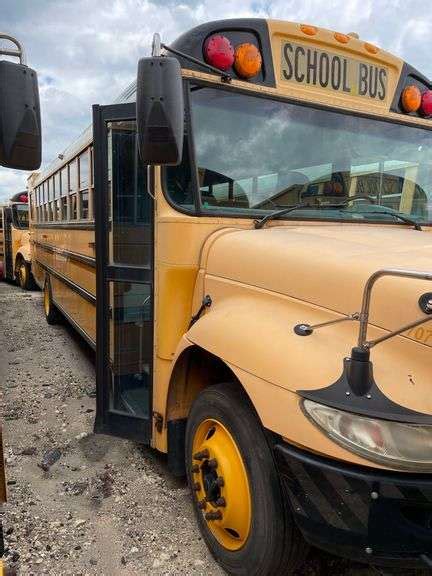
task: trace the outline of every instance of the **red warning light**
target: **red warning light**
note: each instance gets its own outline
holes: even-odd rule
[[[432,116],[432,90],[426,90],[422,95],[421,101],[421,105],[420,109],[423,116],[428,117]]]
[[[228,38],[222,35],[212,35],[205,41],[204,48],[204,56],[207,63],[221,70],[225,71],[232,67],[234,60],[234,49]]]

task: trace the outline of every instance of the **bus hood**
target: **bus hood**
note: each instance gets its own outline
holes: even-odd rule
[[[432,272],[432,229],[425,227],[423,231],[417,231],[407,226],[380,226],[364,224],[324,224],[309,223],[299,225],[291,224],[256,230],[236,230],[213,239],[207,254],[207,261],[204,265],[207,274],[277,293],[342,314],[349,314],[360,311],[363,291],[366,281],[375,271],[385,268],[399,268],[428,272]],[[386,277],[378,281],[372,295],[370,323],[385,330],[395,330],[421,317],[422,313],[418,304],[419,297],[427,292],[432,292],[432,282],[400,278]],[[432,329],[429,338],[421,337],[422,343],[432,346]],[[307,322],[308,318],[299,318],[299,322]]]

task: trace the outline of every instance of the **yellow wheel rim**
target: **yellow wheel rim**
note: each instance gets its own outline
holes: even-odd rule
[[[23,288],[26,284],[27,278],[27,271],[26,267],[24,263],[22,263],[20,267],[20,277],[21,285]]]
[[[46,284],[45,283],[44,292],[44,308],[46,316],[48,316],[50,311],[50,302],[48,285]]]
[[[211,418],[202,422],[196,430],[193,442],[191,480],[198,506],[209,529],[220,544],[228,550],[238,550],[245,544],[250,533],[252,510],[249,482],[245,466],[240,452],[234,439],[228,430],[218,421]]]

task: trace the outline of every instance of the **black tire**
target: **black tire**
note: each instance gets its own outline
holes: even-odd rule
[[[23,259],[21,259],[17,262],[16,269],[16,275],[17,281],[20,287],[24,290],[30,290],[34,289],[34,281],[32,276],[30,264]]]
[[[274,461],[272,451],[261,424],[247,396],[236,384],[224,383],[208,387],[203,390],[194,402],[188,419],[186,435],[186,469],[198,524],[205,542],[216,560],[228,574],[239,576],[278,576],[290,574],[304,561],[308,548],[293,520]],[[200,472],[197,473],[197,453],[193,454],[194,448],[194,439],[199,437],[198,427],[210,419],[220,422],[232,437],[241,456],[248,479],[251,507],[249,534],[239,550],[232,550],[221,544],[212,531],[203,511],[199,507],[197,492],[197,477],[205,485],[203,463],[199,463]]]
[[[53,325],[58,323],[60,319],[60,314],[58,310],[55,306],[52,299],[51,286],[48,275],[45,280],[43,294],[43,301],[45,316],[46,320],[48,324]]]

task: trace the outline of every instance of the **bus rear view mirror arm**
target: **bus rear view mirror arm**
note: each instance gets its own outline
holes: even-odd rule
[[[17,40],[6,34],[0,34],[0,39],[5,39],[16,44],[16,49],[0,49],[0,55],[13,56],[20,59],[19,63],[0,59],[0,165],[9,168],[29,170],[35,170],[39,168],[41,161],[41,130],[40,109],[37,78],[36,72],[25,65],[25,55],[22,47]]]
[[[382,269],[371,275],[367,281],[363,293],[361,313],[354,313],[337,319],[314,325],[303,323],[297,324],[293,329],[298,336],[310,336],[315,330],[345,321],[359,321],[359,333],[357,345],[351,349],[351,357],[344,359],[344,366],[349,362],[347,381],[350,389],[358,395],[363,395],[369,392],[372,385],[370,357],[370,349],[379,344],[431,320],[430,316],[432,312],[432,293],[423,294],[419,300],[419,306],[426,316],[420,318],[395,330],[390,331],[374,340],[367,340],[367,333],[372,290],[377,280],[386,276],[418,279],[432,281],[432,273],[398,269]]]
[[[180,163],[182,156],[184,129],[184,112],[183,91],[180,65],[177,59],[164,56],[154,56],[140,59],[138,66],[137,83],[136,112],[140,155],[142,162],[147,165],[176,165]]]
[[[369,313],[372,290],[377,280],[385,276],[389,276],[418,279],[432,281],[432,273],[414,271],[399,269],[382,269],[371,275],[366,283],[363,294],[361,313],[356,312],[337,319],[314,325],[310,325],[306,323],[297,324],[293,329],[296,334],[300,336],[309,336],[317,329],[342,322],[349,321],[360,321],[360,326],[357,346],[362,349],[369,349],[382,342],[422,324],[430,320],[427,316],[416,320],[383,336],[371,341],[367,341],[367,329],[369,321]],[[432,315],[432,293],[428,293],[421,296],[419,300],[419,305],[422,311],[427,315]]]

